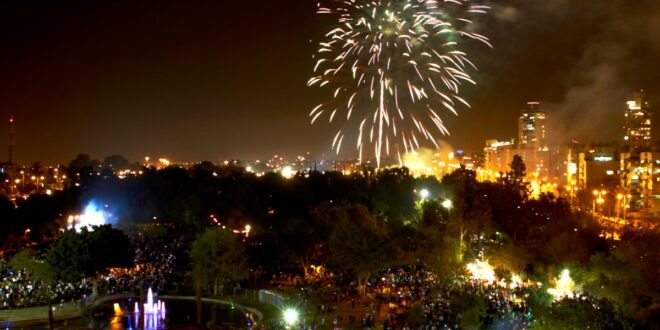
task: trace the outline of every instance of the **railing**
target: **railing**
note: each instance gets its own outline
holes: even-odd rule
[[[251,289],[237,288],[232,288],[228,289],[225,289],[223,293],[229,296],[235,297],[239,297],[247,300],[258,301],[260,301],[260,291]]]
[[[258,295],[260,302],[270,304],[280,309],[284,309],[285,305],[289,304],[290,300],[284,296],[280,294],[273,291],[267,290],[259,290]]]

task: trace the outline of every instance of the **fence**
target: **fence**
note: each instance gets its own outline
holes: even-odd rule
[[[259,290],[259,301],[263,303],[267,303],[272,305],[280,309],[284,309],[284,306],[289,303],[289,299],[288,299],[282,295],[272,291],[266,290]]]
[[[223,293],[233,297],[239,297],[243,298],[247,300],[258,301],[260,300],[259,295],[259,291],[251,289],[237,288],[232,288],[227,290],[222,290],[226,292],[223,292]]]

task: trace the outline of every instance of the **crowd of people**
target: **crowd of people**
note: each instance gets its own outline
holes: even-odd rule
[[[512,288],[493,283],[489,285],[467,278],[458,278],[449,285],[438,286],[438,279],[434,273],[422,265],[418,264],[388,269],[371,277],[366,286],[366,290],[363,296],[359,296],[357,283],[350,281],[343,273],[312,273],[300,287],[317,294],[321,299],[313,316],[302,321],[307,328],[325,328],[330,324],[336,328],[371,328],[379,324],[385,329],[421,329],[425,330],[458,329],[464,325],[465,305],[474,304],[474,300],[463,304],[458,297],[477,297],[481,302],[482,309],[477,318],[481,324],[509,329],[526,329],[531,321],[531,313],[521,298],[525,293],[525,288],[521,287]]]
[[[113,269],[104,280],[107,285],[106,292],[110,294],[129,292],[135,291],[139,288],[145,288],[150,287],[155,291],[161,291],[165,290],[170,282],[181,278],[181,267],[177,267],[178,258],[180,253],[185,250],[185,244],[183,238],[148,237],[141,233],[131,236],[131,240],[134,245],[136,254],[135,259],[136,267],[129,269]]]
[[[494,284],[485,286],[465,278],[457,280],[453,285],[438,287],[438,280],[432,271],[420,264],[388,269],[372,276],[367,283],[364,294],[360,296],[357,284],[348,274],[337,272],[332,273],[318,267],[312,270],[306,278],[296,277],[273,277],[271,284],[286,282],[296,284],[307,297],[314,295],[322,299],[310,324],[325,327],[369,328],[379,323],[386,329],[453,329],[460,328],[464,315],[455,301],[455,297],[464,296],[479,297],[483,302],[486,317],[481,316],[483,323],[501,325],[514,329],[523,329],[530,323],[531,314],[518,297],[522,295],[521,288],[512,289]],[[149,235],[140,232],[130,236],[136,252],[135,267],[128,269],[113,269],[94,283],[89,278],[76,282],[56,282],[51,287],[51,303],[60,304],[67,302],[81,303],[93,294],[94,284],[98,285],[99,292],[110,294],[136,292],[141,288],[151,287],[155,291],[162,291],[182,279],[181,255],[185,248],[184,238],[173,238]],[[6,262],[0,261],[0,309],[11,309],[47,305],[49,293],[45,286],[32,280],[24,271],[11,269]],[[344,306],[342,311],[336,311],[339,305]],[[418,314],[410,312],[416,309]]]
[[[67,302],[82,303],[94,293],[94,284],[98,285],[98,291],[109,294],[135,292],[141,288],[151,287],[155,291],[164,290],[169,283],[182,277],[180,267],[176,267],[178,256],[185,250],[183,238],[170,239],[159,237],[144,236],[141,232],[130,236],[136,252],[135,267],[128,269],[113,269],[107,274],[99,277],[95,283],[90,278],[75,282],[57,281],[50,286],[51,303],[60,304]],[[23,308],[47,305],[49,293],[44,284],[32,280],[26,271],[12,269],[7,262],[0,259],[0,308],[5,309]]]
[[[61,304],[67,302],[72,302],[79,303],[88,297],[92,292],[93,287],[91,282],[85,280],[77,282],[66,282],[58,281],[51,286],[50,292],[48,292],[47,287],[30,279],[29,275],[23,271],[17,271],[10,269],[6,263],[0,261],[0,308],[5,309],[13,309],[47,305],[49,295],[51,298],[51,302],[55,304]]]

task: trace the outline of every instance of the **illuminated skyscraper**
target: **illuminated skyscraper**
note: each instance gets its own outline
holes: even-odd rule
[[[542,150],[546,148],[546,140],[545,122],[546,116],[545,112],[541,111],[539,102],[527,102],[528,108],[523,111],[519,119],[519,126],[518,143],[519,149],[523,149]]]
[[[627,102],[627,106],[625,114],[625,127],[624,125],[625,134],[624,138],[626,146],[635,151],[648,150],[651,145],[651,136],[652,114],[645,92],[643,90],[632,94],[632,99]]]

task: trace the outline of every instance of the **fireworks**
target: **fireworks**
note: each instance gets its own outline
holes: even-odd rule
[[[434,133],[449,134],[440,116],[440,108],[457,115],[457,105],[469,106],[468,102],[459,96],[459,87],[465,83],[475,84],[466,70],[476,68],[459,46],[463,40],[476,40],[490,46],[486,37],[469,31],[472,22],[468,16],[485,13],[489,8],[471,3],[467,0],[334,0],[335,7],[319,7],[318,14],[335,14],[338,18],[338,24],[326,34],[320,45],[314,70],[315,76],[309,80],[308,85],[332,88],[334,97],[328,102],[319,105],[310,112],[312,124],[322,117],[327,117],[330,123],[343,116],[347,121],[334,137],[332,147],[339,154],[345,135],[355,127],[357,134],[356,144],[361,162],[364,146],[372,146],[379,167],[383,152],[388,155],[395,150],[401,164],[401,152],[409,152],[418,149],[423,141],[430,141],[438,148]]]

